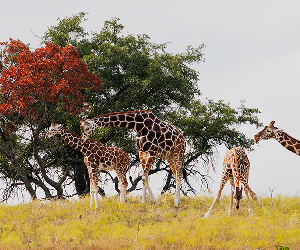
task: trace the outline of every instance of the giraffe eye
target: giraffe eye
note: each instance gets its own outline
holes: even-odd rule
[[[267,130],[268,133],[271,133],[271,130]]]

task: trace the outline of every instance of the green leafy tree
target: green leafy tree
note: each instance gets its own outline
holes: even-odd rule
[[[73,46],[77,44],[78,40],[81,39],[87,35],[87,34],[84,30],[84,29],[80,24],[85,21],[85,17],[86,13],[82,12],[81,12],[76,15],[74,15],[71,17],[67,17],[63,19],[57,19],[59,23],[55,26],[50,27],[43,37],[44,42],[46,41],[50,41],[54,44],[59,45],[62,47],[64,47],[69,44]]]
[[[182,129],[187,140],[189,146],[185,156],[184,172],[185,171],[184,179],[187,186],[187,190],[194,192],[195,191],[191,184],[191,178],[201,183],[202,186],[209,189],[209,178],[201,168],[199,168],[199,163],[200,159],[204,164],[201,165],[207,170],[210,167],[214,169],[214,165],[216,154],[216,150],[220,145],[224,145],[229,149],[235,146],[238,146],[250,150],[253,144],[253,139],[247,138],[246,135],[238,131],[241,125],[248,123],[257,127],[261,125],[257,117],[259,110],[257,109],[250,109],[244,106],[243,101],[237,110],[222,101],[215,102],[206,98],[205,102],[198,100],[192,103],[188,110],[182,108],[175,112],[168,113],[169,121]],[[176,184],[170,173],[170,182],[163,188],[167,190],[169,184],[173,186]]]
[[[44,35],[44,40],[55,42],[57,37],[61,37],[61,30],[66,30],[70,37],[76,37],[75,41],[67,37],[60,41],[62,46],[67,41],[71,41],[92,73],[97,74],[103,83],[101,90],[95,95],[91,95],[89,100],[92,110],[88,117],[111,112],[144,109],[150,109],[164,120],[176,125],[183,130],[188,142],[188,149],[185,160],[184,173],[185,184],[182,190],[184,192],[195,191],[191,184],[193,179],[200,180],[208,189],[209,185],[206,169],[213,166],[214,150],[220,145],[224,144],[229,148],[235,145],[248,149],[253,145],[253,141],[237,130],[240,125],[248,123],[256,126],[260,125],[257,117],[258,109],[249,109],[242,104],[237,110],[232,108],[227,104],[221,101],[216,102],[209,100],[201,102],[200,91],[197,84],[199,80],[199,73],[192,68],[192,64],[204,61],[203,53],[204,43],[197,47],[188,46],[185,52],[176,54],[167,52],[167,43],[161,44],[154,44],[146,34],[136,35],[129,34],[123,35],[124,26],[120,24],[118,18],[114,18],[104,23],[104,27],[99,33],[95,32],[87,38],[87,33],[83,31],[80,22],[84,21],[85,12],[60,20],[57,26],[50,27],[49,31]],[[93,135],[104,143],[121,147],[131,154],[133,167],[139,163],[136,149],[134,145],[134,135],[131,130],[116,128],[104,128]],[[174,176],[164,161],[158,160],[149,174],[164,172],[166,176],[162,191],[170,190],[175,184]],[[138,175],[134,177],[130,175],[131,186],[128,190],[134,190],[142,177]],[[115,183],[117,183],[115,177],[110,176]],[[201,168],[201,161],[205,168]]]
[[[58,24],[49,28],[42,38],[44,43],[51,42],[62,47],[69,43],[74,46],[82,59],[87,65],[90,72],[97,75],[101,80],[103,84],[99,92],[87,91],[86,94],[89,111],[83,115],[87,118],[115,111],[150,109],[162,119],[181,128],[188,142],[188,149],[186,153],[183,173],[184,181],[181,192],[196,192],[192,184],[195,179],[201,182],[205,187],[209,187],[209,177],[207,173],[207,169],[214,166],[214,150],[220,145],[224,144],[229,148],[234,145],[250,149],[254,142],[239,131],[239,127],[244,124],[249,123],[256,126],[260,125],[257,116],[259,110],[246,108],[243,103],[237,110],[222,101],[204,100],[198,87],[199,72],[192,68],[193,64],[203,62],[204,58],[202,51],[206,47],[202,44],[197,47],[188,46],[185,52],[174,54],[167,51],[167,43],[161,44],[154,44],[146,34],[136,35],[128,34],[124,36],[124,27],[116,17],[106,22],[100,32],[95,32],[89,35],[81,26],[85,19],[86,14],[82,12],[76,15],[62,19],[58,19]],[[130,171],[130,181],[129,192],[137,189],[141,180],[138,155],[134,144],[135,134],[130,130],[118,128],[104,128],[96,131],[93,136],[108,145],[115,145],[124,149],[131,155],[131,169],[137,168],[137,171]],[[65,155],[69,155],[69,162],[82,162],[82,156],[62,143],[59,147],[65,150],[56,150],[54,145],[59,145],[55,142],[52,149],[49,145],[47,157],[48,162],[55,162],[59,159],[66,159]],[[175,182],[171,171],[164,161],[157,160],[149,174],[161,173],[165,175],[162,192],[170,190],[174,187]],[[66,124],[71,131],[79,134],[77,117],[71,119],[62,116],[59,121]],[[110,180],[115,184],[115,188],[118,192],[117,178],[107,172],[105,181]],[[57,164],[48,164],[54,169],[59,169]],[[78,174],[78,179],[85,179]]]

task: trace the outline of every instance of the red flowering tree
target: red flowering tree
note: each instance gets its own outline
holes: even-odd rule
[[[25,44],[18,40],[11,40],[8,42],[0,43],[1,48],[0,53],[1,57],[0,80],[0,121],[1,125],[0,132],[0,151],[10,165],[14,167],[15,174],[30,193],[32,198],[36,198],[36,194],[32,184],[38,186],[44,190],[47,197],[51,196],[49,190],[45,182],[57,190],[57,196],[62,197],[63,192],[62,185],[67,176],[66,169],[60,175],[57,182],[47,175],[46,164],[40,155],[45,155],[46,149],[41,147],[43,143],[43,133],[50,122],[58,119],[62,120],[62,117],[71,117],[80,112],[83,108],[88,95],[92,91],[99,91],[102,83],[96,75],[90,73],[86,65],[80,58],[75,48],[69,45],[62,48],[51,43],[47,43],[45,47],[32,51]],[[33,153],[31,162],[35,162],[33,167],[38,170],[35,174],[31,171],[26,171],[29,165],[17,159],[23,159],[19,154],[24,148],[28,148],[30,144],[30,149]]]
[[[86,65],[80,58],[74,47],[68,45],[63,48],[47,42],[45,47],[40,48],[32,52],[28,47],[18,40],[11,40],[10,43],[5,43],[2,55],[5,69],[3,71],[0,78],[2,101],[0,108],[0,113],[10,113],[14,112],[21,113],[23,116],[40,119],[36,104],[55,103],[62,106],[69,112],[74,113],[86,99],[86,95],[83,94],[84,89],[96,90],[100,90],[101,82],[97,76],[90,73]]]

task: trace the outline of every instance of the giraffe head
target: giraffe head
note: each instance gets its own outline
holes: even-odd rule
[[[51,123],[51,126],[50,126],[48,131],[45,136],[46,139],[50,138],[55,135],[58,134],[60,134],[62,125],[61,124],[57,124]]]
[[[92,120],[83,120],[81,117],[80,120],[80,125],[81,135],[81,144],[85,143],[85,142],[89,137],[95,129],[97,126],[97,124]]]
[[[257,133],[254,137],[255,141],[257,142],[261,140],[267,140],[273,138],[275,138],[278,134],[282,132],[282,130],[274,126],[275,121],[270,121],[272,122],[261,131]]]
[[[240,187],[236,187],[234,198],[236,199],[236,207],[237,211],[239,209],[239,205],[240,201],[243,197],[242,195],[243,187],[239,188]]]

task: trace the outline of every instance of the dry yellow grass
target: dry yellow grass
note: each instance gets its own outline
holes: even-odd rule
[[[223,197],[213,211],[209,219],[202,219],[213,201],[212,197],[182,197],[178,208],[173,206],[173,196],[169,195],[159,196],[160,206],[153,204],[149,199],[147,204],[142,204],[140,197],[130,197],[126,204],[119,204],[118,197],[114,197],[102,199],[97,210],[89,206],[89,197],[75,201],[53,201],[41,202],[37,201],[14,206],[0,205],[0,249],[289,249],[300,249],[300,197],[278,196],[274,198],[266,198],[260,199],[265,207],[261,209],[252,201],[253,215],[248,215],[246,199],[242,200],[240,210],[228,217],[227,212],[229,204],[229,197]]]

